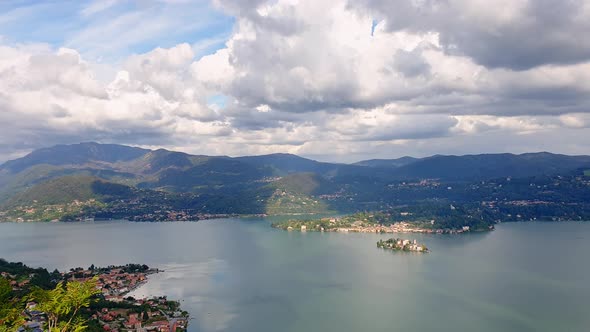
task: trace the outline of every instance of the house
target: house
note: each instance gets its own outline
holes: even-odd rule
[[[23,327],[21,327],[16,331],[22,332],[26,331],[31,332],[43,332],[42,326],[40,322],[26,322]]]
[[[150,324],[144,327],[147,330],[162,332],[169,332],[170,330],[170,325],[168,321],[163,320],[161,321],[157,321]]]

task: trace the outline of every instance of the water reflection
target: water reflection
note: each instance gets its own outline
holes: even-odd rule
[[[0,224],[0,257],[33,265],[64,269],[78,266],[143,263],[166,270],[150,277],[150,282],[134,292],[134,296],[167,295],[181,300],[182,305],[193,317],[190,327],[191,332],[210,331],[372,331],[408,330],[425,331],[547,331],[560,330],[581,331],[590,324],[589,308],[590,287],[586,279],[590,272],[590,263],[584,256],[590,252],[590,224],[501,224],[495,232],[463,235],[402,234],[393,236],[416,239],[433,250],[427,254],[412,254],[377,250],[375,241],[392,235],[285,232],[270,228],[267,220],[254,219],[246,220],[227,219],[194,223],[148,224],[120,222],[101,222],[81,224]]]
[[[236,309],[230,302],[224,301],[223,297],[215,296],[223,286],[229,267],[225,261],[217,259],[212,259],[207,261],[193,264],[179,264],[163,265],[164,272],[150,276],[148,282],[129,295],[137,298],[166,295],[173,299],[181,299],[182,308],[191,313],[191,329],[197,331],[219,331],[227,329],[229,323],[236,315]]]

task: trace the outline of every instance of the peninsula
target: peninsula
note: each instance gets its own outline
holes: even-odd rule
[[[115,331],[133,331],[178,332],[186,331],[189,317],[188,312],[181,310],[179,301],[169,300],[164,296],[138,299],[127,295],[133,290],[147,282],[147,276],[161,271],[144,265],[136,264],[98,268],[92,265],[88,268],[75,268],[65,272],[54,271],[50,273],[45,268],[32,268],[20,263],[10,263],[0,258],[0,325],[10,327],[16,330],[41,332],[56,326],[71,324],[63,330],[94,332]],[[63,302],[65,306],[70,304],[69,299],[76,299],[77,307],[72,307],[71,313],[64,313],[63,308],[56,308],[53,304]],[[79,325],[74,326],[72,321]]]
[[[489,231],[494,229],[494,222],[486,223],[473,219],[461,214],[457,214],[456,218],[452,219],[437,218],[429,219],[423,218],[415,219],[410,212],[398,212],[394,213],[388,212],[358,213],[341,217],[334,217],[305,220],[290,220],[286,222],[274,223],[271,227],[291,231],[349,232],[368,233],[425,233],[448,234],[458,234],[475,231]]]

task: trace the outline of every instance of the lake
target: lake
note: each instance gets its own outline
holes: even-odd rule
[[[190,331],[341,331],[572,331],[589,331],[590,324],[590,223],[501,223],[494,232],[460,235],[424,235],[402,234],[397,236],[421,241],[432,250],[427,254],[394,252],[376,249],[376,241],[387,236],[374,234],[306,233],[280,231],[269,227],[269,221],[261,219],[225,219],[185,223],[141,223],[121,222],[0,224],[0,256],[10,261],[22,261],[28,265],[62,269],[80,266],[142,263],[165,270],[136,291],[133,295],[167,295],[172,299],[180,299],[183,308],[191,313]]]

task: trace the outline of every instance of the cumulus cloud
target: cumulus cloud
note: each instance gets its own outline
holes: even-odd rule
[[[233,31],[218,51],[201,57],[201,49],[211,42],[194,40],[131,55],[108,67],[115,74],[107,78],[94,61],[83,58],[84,51],[38,44],[0,46],[0,120],[11,125],[3,125],[1,153],[6,156],[46,144],[93,140],[175,148],[195,153],[238,155],[256,153],[291,152],[333,160],[349,161],[366,157],[428,154],[551,150],[568,153],[584,152],[583,139],[590,124],[590,43],[578,33],[590,30],[590,3],[586,1],[496,1],[497,10],[489,10],[489,2],[458,0],[441,1],[315,0],[242,1],[214,0],[214,6],[234,19]],[[101,41],[99,28],[75,33],[70,44],[86,49],[89,43]],[[86,6],[79,15],[99,16],[118,4],[107,0]],[[134,24],[145,12],[116,17],[105,26],[109,34],[123,24]],[[147,31],[135,28],[125,39],[159,28],[151,23]],[[160,15],[157,19],[169,25],[173,18]],[[222,105],[209,102],[214,97],[222,97]]]
[[[192,59],[192,51],[188,45],[182,44],[170,49],[157,49],[146,54],[130,57],[125,65],[111,82],[104,83],[95,79],[89,65],[74,50],[60,49],[55,51],[31,52],[30,48],[0,47],[0,96],[2,131],[2,141],[15,150],[52,144],[88,140],[112,141],[130,144],[152,144],[169,145],[175,142],[176,137],[186,135],[197,135],[203,137],[229,134],[227,126],[217,113],[206,106],[204,97],[197,92],[198,88],[187,79],[189,66]]]
[[[524,71],[488,64],[466,50],[451,52],[446,30],[441,28],[461,14],[467,18],[457,30],[471,38],[478,38],[479,29],[491,30],[498,25],[506,28],[501,37],[518,28],[524,18],[537,13],[530,19],[539,25],[542,18],[538,6],[517,1],[506,3],[499,12],[487,10],[485,4],[456,1],[444,2],[389,2],[370,1],[348,4],[334,0],[320,2],[302,1],[255,2],[236,9],[242,3],[224,1],[221,6],[231,13],[246,13],[237,17],[236,29],[224,49],[202,60],[203,66],[216,67],[215,75],[201,77],[207,84],[215,86],[234,98],[240,108],[253,108],[264,103],[278,110],[292,112],[337,111],[349,108],[375,108],[394,102],[424,113],[495,114],[513,115],[579,112],[588,107],[587,89],[588,57],[579,56],[579,61],[532,62]],[[515,50],[520,47],[533,52],[556,54],[522,44],[497,49],[498,56],[515,56]],[[552,36],[527,34],[527,38],[540,42]],[[296,28],[288,28],[266,23],[270,18]],[[571,31],[584,25],[584,21],[562,28]],[[384,16],[382,20],[371,30],[375,16]],[[567,3],[567,12],[574,16],[573,4]],[[569,100],[569,105],[555,103],[558,99]],[[493,47],[493,43],[483,40],[483,44]],[[443,20],[449,12],[456,14]],[[585,48],[582,42],[577,48]]]
[[[417,33],[436,31],[440,36],[441,45],[448,54],[463,54],[472,58],[478,63],[491,68],[501,67],[520,70],[548,64],[573,64],[587,61],[590,56],[590,41],[580,37],[590,30],[590,2],[583,0],[569,0],[557,2],[549,0],[499,0],[492,3],[484,0],[414,1],[364,0],[349,2],[350,7],[361,9],[384,20],[388,31],[409,31]]]

